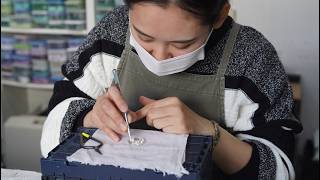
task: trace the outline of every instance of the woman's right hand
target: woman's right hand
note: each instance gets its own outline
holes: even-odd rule
[[[121,94],[118,88],[112,85],[108,90],[106,94],[98,97],[94,106],[92,110],[86,115],[84,119],[83,126],[89,128],[98,128],[105,132],[113,141],[117,142],[120,140],[121,136],[127,134],[127,125],[123,116],[122,113],[128,111],[128,106]],[[129,120],[134,116],[134,112],[129,112]]]

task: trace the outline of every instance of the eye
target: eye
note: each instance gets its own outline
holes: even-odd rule
[[[139,39],[145,42],[151,42],[154,40],[152,38],[142,35],[138,35]]]
[[[178,49],[185,49],[189,48],[192,44],[193,43],[183,44],[185,43],[181,44],[173,44],[174,47]]]

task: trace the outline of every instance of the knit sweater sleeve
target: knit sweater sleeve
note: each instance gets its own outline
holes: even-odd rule
[[[65,77],[64,80],[56,82],[54,87],[54,91],[49,103],[49,114],[44,124],[41,139],[41,148],[42,154],[45,158],[49,152],[62,141],[70,135],[72,131],[76,129],[83,120],[86,114],[91,110],[95,103],[96,97],[103,95],[111,84],[112,78],[112,69],[116,68],[120,60],[120,57],[124,48],[124,44],[128,25],[127,17],[128,7],[122,6],[107,14],[90,32],[84,42],[75,53],[62,67],[62,73]]]
[[[282,129],[281,127],[276,127],[271,127],[256,129],[246,132],[246,134],[249,134],[253,137],[260,137],[256,139],[243,138],[243,140],[252,146],[252,154],[250,159],[246,166],[239,171],[227,177],[232,180],[249,179],[265,180],[282,179],[291,179],[288,171],[290,164],[293,160],[294,150],[294,137],[293,133]],[[275,151],[276,146],[287,156],[289,161],[285,162],[281,156],[280,159],[282,161],[278,161],[277,156],[279,156],[279,152]],[[283,171],[279,171],[279,166],[283,166]],[[270,142],[265,144],[264,141]],[[272,135],[268,134],[272,131]],[[272,143],[275,147],[271,146]]]
[[[279,59],[276,51],[270,42],[266,40],[264,36],[252,28],[246,27],[242,27],[226,75],[225,105],[226,117],[226,126],[232,129],[238,138],[251,144],[253,148],[253,154],[247,166],[237,173],[232,176],[232,179],[256,179],[260,180],[269,179],[281,179],[285,180],[294,179],[295,173],[292,164],[292,158],[294,147],[294,133],[302,131],[300,122],[295,119],[292,114],[293,101],[291,88],[283,66]]]

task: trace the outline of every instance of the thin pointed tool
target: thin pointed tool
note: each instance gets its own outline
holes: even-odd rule
[[[115,70],[114,68],[112,72],[113,74],[113,81],[121,93],[120,86],[120,82],[118,76],[116,68]],[[133,140],[131,136],[129,123],[128,118],[128,112],[124,112],[123,115],[127,125],[128,131],[129,141],[132,142]]]

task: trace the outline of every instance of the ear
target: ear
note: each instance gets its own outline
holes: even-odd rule
[[[213,26],[214,29],[218,29],[222,26],[224,22],[227,18],[231,7],[230,3],[225,3],[222,8],[220,12],[217,20]]]

